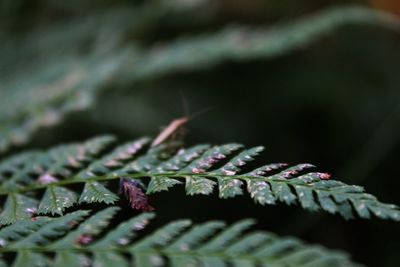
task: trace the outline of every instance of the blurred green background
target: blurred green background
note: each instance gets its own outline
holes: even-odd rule
[[[400,159],[400,36],[398,32],[377,26],[359,24],[343,26],[329,34],[301,48],[269,59],[255,58],[248,60],[228,60],[221,64],[194,69],[184,69],[168,75],[151,77],[137,82],[116,82],[109,85],[90,109],[68,115],[65,121],[53,128],[39,130],[27,146],[43,148],[66,141],[83,139],[100,133],[116,133],[123,141],[143,135],[156,135],[161,127],[173,119],[184,115],[180,92],[185,96],[192,113],[207,107],[212,109],[191,121],[185,141],[188,144],[237,142],[249,145],[263,145],[267,147],[262,160],[270,162],[313,163],[321,170],[333,173],[335,178],[350,184],[360,184],[384,202],[400,204],[399,190],[400,182],[398,171]],[[305,240],[348,251],[356,261],[371,266],[400,266],[400,228],[398,223],[374,219],[346,221],[340,217],[322,213],[312,213],[283,205],[261,207],[253,204],[250,198],[244,196],[230,200],[220,200],[215,196],[185,197],[183,187],[178,187],[170,193],[157,194],[151,198],[157,210],[159,223],[186,216],[196,221],[219,219],[232,221],[247,217],[257,218],[260,227],[284,235],[294,235]],[[146,47],[157,47],[183,36],[192,36],[204,33],[211,33],[230,25],[244,24],[253,27],[270,27],[338,5],[357,4],[400,14],[400,0],[355,1],[335,0],[324,1],[308,0],[291,1],[283,0],[220,0],[216,1],[186,0],[169,1],[175,6],[189,9],[177,14],[167,14],[150,26],[145,25],[139,30],[126,35],[118,42]],[[50,27],[60,21],[67,21],[115,8],[134,9],[147,4],[146,1],[67,1],[45,0],[36,1],[4,0],[0,2],[1,40],[20,37],[42,28]],[[80,48],[81,55],[89,52],[84,43]],[[125,69],[125,75],[130,76],[130,69]],[[11,71],[3,67],[3,72]]]

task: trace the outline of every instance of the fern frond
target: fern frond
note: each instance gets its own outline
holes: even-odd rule
[[[354,6],[332,8],[285,24],[281,24],[267,30],[262,28],[255,29],[244,26],[227,28],[217,33],[200,36],[183,38],[171,43],[156,54],[146,54],[142,61],[144,66],[134,73],[134,79],[140,79],[168,74],[174,71],[183,71],[206,68],[228,60],[240,61],[263,58],[267,59],[289,53],[331,33],[338,28],[344,25],[358,24],[375,25],[391,29],[399,33],[400,28],[400,21],[397,17],[381,12],[377,12],[367,8]]]
[[[78,144],[62,145],[47,151],[27,152],[26,157],[22,154],[4,160],[0,166],[4,166],[11,161],[10,168],[3,167],[0,171],[0,195],[5,195],[6,199],[0,218],[0,224],[7,224],[39,214],[55,214],[62,215],[66,208],[79,203],[103,202],[112,205],[119,197],[107,187],[107,180],[119,179],[131,187],[123,189],[130,197],[134,208],[153,208],[146,203],[137,203],[136,197],[146,198],[142,190],[148,180],[147,189],[148,194],[167,190],[176,185],[184,183],[187,195],[204,194],[213,193],[214,187],[218,188],[220,198],[229,198],[244,194],[244,188],[253,200],[261,205],[282,202],[288,204],[300,204],[302,208],[312,211],[322,210],[332,213],[338,213],[347,219],[357,215],[362,218],[370,218],[372,214],[383,219],[400,220],[400,212],[397,206],[380,202],[373,196],[364,192],[361,186],[347,185],[339,181],[331,180],[329,174],[314,171],[314,166],[310,164],[299,164],[291,166],[281,163],[263,165],[251,171],[247,164],[255,159],[264,148],[260,147],[245,149],[242,145],[233,143],[219,146],[199,145],[187,149],[179,148],[174,143],[167,143],[151,148],[149,138],[142,138],[117,147],[109,152],[104,152],[113,140],[111,136],[103,136]],[[84,184],[82,192],[78,192],[69,187],[74,184]],[[17,160],[19,165],[12,165]]]
[[[125,7],[59,24],[30,35],[20,40],[0,44],[2,59],[0,63],[0,87],[5,90],[0,91],[0,152],[8,151],[11,146],[25,144],[38,129],[51,126],[62,121],[66,114],[84,110],[91,106],[105,87],[112,82],[126,83],[144,80],[170,74],[179,71],[201,69],[219,64],[227,60],[246,60],[275,57],[290,52],[330,33],[338,27],[348,24],[371,24],[399,31],[400,23],[396,17],[385,13],[360,7],[344,7],[331,9],[282,25],[278,25],[270,29],[261,28],[256,29],[243,26],[227,28],[219,32],[175,40],[161,48],[157,45],[157,52],[152,48],[142,48],[128,44],[123,45],[120,41],[133,32],[142,30],[143,25],[153,25],[166,14],[176,8],[165,3],[154,7],[154,1],[140,9],[135,11]],[[83,55],[81,49],[89,46],[93,52]],[[105,48],[103,42],[98,40],[107,40]],[[22,83],[20,78],[23,73],[24,79]],[[26,62],[26,69],[21,62]],[[129,75],[124,71],[129,69]]]
[[[0,252],[3,257],[10,253],[18,254],[13,262],[4,262],[4,266],[11,264],[15,266],[107,266],[111,264],[121,266],[258,266],[324,266],[359,266],[349,260],[348,255],[342,252],[328,250],[318,245],[309,245],[290,237],[279,237],[269,232],[257,232],[247,233],[247,229],[255,223],[251,220],[242,220],[228,227],[222,221],[213,221],[193,226],[189,220],[180,220],[172,222],[144,237],[138,238],[139,231],[143,229],[155,215],[151,213],[145,213],[127,220],[111,230],[105,231],[109,222],[119,208],[110,207],[87,218],[88,211],[79,211],[57,218],[37,217],[35,221],[25,220],[17,222],[0,230],[0,237],[1,245]]]

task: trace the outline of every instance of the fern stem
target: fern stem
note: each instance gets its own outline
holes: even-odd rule
[[[114,252],[128,254],[134,256],[134,252],[141,255],[145,254],[152,255],[164,255],[168,257],[179,256],[198,258],[206,257],[210,258],[214,257],[226,260],[242,260],[259,261],[260,257],[249,253],[243,254],[228,255],[227,253],[211,251],[207,251],[207,253],[201,253],[197,251],[193,250],[183,251],[177,251],[158,249],[142,249],[139,251],[132,251],[127,247],[102,248],[91,249],[90,247],[58,248],[33,247],[31,248],[16,249],[8,248],[0,248],[0,253],[18,253],[26,251],[30,253],[34,252],[39,253],[59,253],[64,251],[78,253],[89,253]],[[272,263],[277,260],[268,257],[268,261]]]
[[[91,178],[75,178],[64,180],[59,181],[51,183],[51,186],[59,186],[90,182],[99,181],[106,181],[110,180],[119,179],[123,177],[125,178],[140,179],[152,177],[166,177],[182,179],[191,175],[195,180],[200,174],[188,173],[184,173],[166,172],[164,173],[144,173],[126,174],[119,176],[115,176],[115,174],[110,175],[98,176]],[[235,179],[242,179],[240,180],[252,179],[275,182],[278,183],[284,183],[290,185],[294,185],[308,187],[312,188],[312,184],[301,183],[294,181],[289,180],[291,179],[272,178],[261,176],[239,175],[235,175]],[[50,184],[33,184],[19,189],[3,190],[5,189],[0,190],[0,195],[7,195],[11,193],[22,193],[32,191],[39,190],[47,188]],[[232,176],[228,175],[208,173],[204,173],[200,176],[203,178],[205,177],[215,179],[228,178],[232,178]],[[318,190],[325,191],[330,191],[329,189],[321,188]]]

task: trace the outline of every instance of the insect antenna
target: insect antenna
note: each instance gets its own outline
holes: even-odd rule
[[[183,92],[184,91],[180,90],[181,99],[184,112],[185,117],[190,117],[189,107],[187,99],[183,93]]]
[[[180,92],[183,107],[184,111],[184,117],[188,119],[188,120],[192,120],[193,118],[197,117],[202,114],[212,109],[214,107],[207,107],[202,109],[198,111],[193,114],[190,114],[189,107],[187,99],[183,93],[182,89]]]
[[[204,108],[188,116],[188,119],[191,120],[213,109],[215,107],[207,107],[205,108]]]

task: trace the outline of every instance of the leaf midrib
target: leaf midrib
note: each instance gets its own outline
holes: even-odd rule
[[[122,178],[122,177],[135,179],[139,179],[151,177],[161,177],[178,178],[183,179],[188,176],[197,177],[218,179],[219,178],[237,179],[244,180],[248,179],[253,180],[257,180],[269,182],[283,183],[288,185],[292,185],[308,187],[315,191],[320,191],[331,192],[331,189],[337,187],[327,188],[321,188],[323,187],[316,188],[311,185],[315,184],[314,182],[310,183],[303,183],[296,181],[291,181],[291,179],[287,179],[285,180],[277,178],[271,178],[262,176],[246,175],[228,175],[209,173],[196,174],[190,173],[163,172],[165,173],[143,173],[127,174],[116,176],[115,174],[109,175],[98,176],[90,178],[83,178],[77,177],[69,179],[58,181],[50,184],[44,185],[38,184],[27,186],[23,188],[19,188],[15,190],[0,190],[0,195],[6,195],[14,193],[23,193],[31,191],[39,190],[48,188],[50,186],[60,186],[81,183],[112,180]],[[344,195],[348,196],[355,195],[359,196],[359,193],[339,192],[335,192],[335,195]]]
[[[283,259],[271,256],[266,257],[255,255],[250,254],[251,252],[238,253],[234,253],[230,254],[223,251],[222,252],[208,251],[190,250],[184,251],[164,249],[158,249],[154,248],[148,249],[141,249],[136,251],[128,247],[115,247],[115,246],[104,248],[92,248],[89,246],[87,247],[81,247],[61,248],[41,247],[33,247],[27,248],[25,247],[20,249],[14,248],[0,248],[0,253],[18,253],[22,252],[41,253],[60,253],[64,252],[85,253],[112,252],[128,254],[132,255],[139,254],[147,254],[152,255],[156,254],[161,255],[165,255],[169,257],[174,256],[178,256],[211,258],[213,257],[226,260],[230,260],[234,259],[255,261],[266,260],[271,263],[275,262]],[[343,259],[341,260],[346,260],[343,255],[334,255]]]

